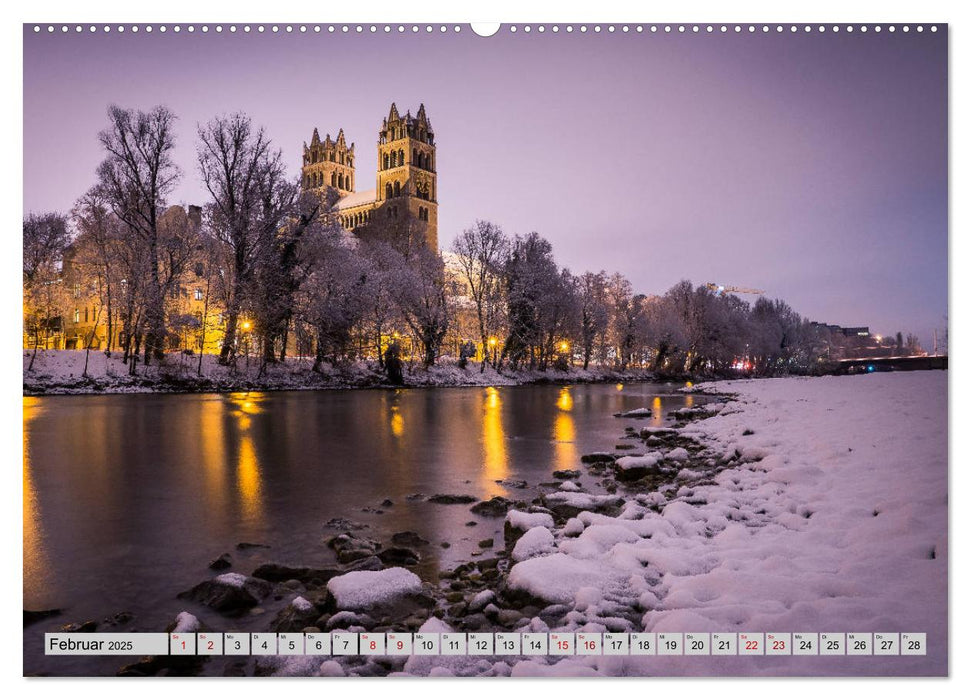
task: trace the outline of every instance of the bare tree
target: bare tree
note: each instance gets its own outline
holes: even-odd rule
[[[576,279],[577,291],[580,307],[580,337],[583,354],[583,370],[588,369],[596,341],[608,329],[610,318],[607,290],[607,277],[605,271],[597,273],[587,272]]]
[[[448,330],[452,314],[451,301],[447,295],[444,274],[444,264],[440,255],[426,247],[422,247],[413,255],[401,269],[402,276],[398,300],[399,306],[406,321],[422,347],[424,364],[426,368],[434,364],[439,354],[442,343]]]
[[[25,330],[32,331],[33,339],[33,350],[28,370],[33,368],[42,333],[46,347],[49,341],[50,331],[59,323],[63,323],[60,314],[62,290],[59,266],[70,240],[66,217],[59,213],[29,214],[23,221],[23,285]]]
[[[220,353],[220,363],[228,363],[234,352],[240,313],[260,262],[266,255],[276,231],[267,229],[280,221],[277,211],[290,207],[296,192],[285,195],[286,202],[278,202],[279,191],[274,190],[274,184],[284,181],[284,168],[281,151],[274,149],[262,128],[255,128],[247,115],[238,113],[228,116],[218,117],[198,129],[199,142],[198,161],[201,175],[212,199],[209,208],[211,230],[228,249],[228,268],[225,273],[223,302],[227,319],[223,344]]]
[[[457,256],[465,279],[469,286],[470,295],[475,305],[478,328],[483,355],[481,371],[484,371],[488,356],[489,338],[496,329],[496,323],[502,291],[502,266],[508,255],[509,242],[499,226],[487,221],[479,220],[472,227],[464,230],[454,243],[453,250]]]
[[[164,356],[165,322],[164,293],[160,271],[159,222],[167,195],[171,193],[180,175],[180,171],[173,161],[175,114],[160,105],[147,112],[129,110],[113,105],[108,108],[109,126],[98,135],[107,156],[98,169],[99,187],[114,214],[127,226],[128,232],[146,248],[147,256],[145,358],[161,361]]]

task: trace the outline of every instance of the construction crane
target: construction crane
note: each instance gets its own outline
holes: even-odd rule
[[[709,282],[704,286],[708,289],[714,292],[715,296],[721,296],[726,293],[749,294],[761,295],[765,293],[765,290],[731,286],[720,285],[715,283]]]

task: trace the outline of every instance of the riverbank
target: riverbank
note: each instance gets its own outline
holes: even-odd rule
[[[429,576],[417,564],[443,545],[417,527],[380,540],[350,521],[331,521],[322,544],[333,553],[333,565],[311,567],[269,562],[243,569],[245,545],[213,565],[212,576],[178,595],[186,610],[171,624],[183,629],[246,630],[244,620],[265,620],[258,631],[276,631],[761,632],[925,632],[928,640],[927,656],[533,657],[266,657],[239,659],[152,660],[124,668],[124,674],[184,673],[263,675],[789,675],[945,675],[947,671],[947,375],[944,371],[803,379],[761,380],[700,385],[698,392],[718,391],[717,400],[674,411],[662,427],[624,416],[617,418],[617,440],[599,452],[584,454],[570,470],[551,471],[536,496],[499,498],[480,501],[475,492],[413,496],[461,513],[459,517],[501,523],[501,535],[481,542],[469,560]]]
[[[494,556],[444,572],[444,584],[422,590],[436,602],[434,612],[418,627],[424,631],[751,632],[925,632],[928,639],[927,656],[632,657],[411,657],[407,659],[267,659],[258,665],[259,672],[275,674],[579,675],[947,675],[947,373],[919,373],[719,383],[716,390],[736,394],[729,402],[680,412],[671,428],[625,427],[625,440],[637,449],[586,456],[574,474],[557,473],[547,492],[526,506],[515,504],[506,512],[504,549]],[[361,615],[418,594],[417,582],[402,575],[379,599],[366,594],[384,573],[336,577],[324,587],[323,603],[351,629],[368,629]]]
[[[238,358],[235,368],[220,365],[214,355],[203,355],[200,373],[199,357],[174,353],[167,355],[163,365],[146,367],[139,364],[133,376],[118,352],[107,358],[103,352],[67,350],[39,350],[30,369],[32,350],[23,350],[23,392],[25,396],[138,393],[219,393],[249,391],[279,391],[391,387],[384,372],[374,363],[356,363],[341,367],[326,365],[317,373],[310,358],[288,358],[285,362],[267,366],[263,372],[256,358]],[[650,381],[654,376],[643,370],[618,372],[610,368],[600,368],[538,371],[534,370],[502,371],[489,367],[481,372],[481,364],[470,362],[464,370],[446,358],[427,370],[419,364],[405,365],[404,378],[406,387],[509,386],[546,383],[569,384],[581,383]]]

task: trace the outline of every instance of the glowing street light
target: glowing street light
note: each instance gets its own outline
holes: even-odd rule
[[[498,339],[497,338],[493,336],[488,339],[488,343],[490,347],[494,348],[497,344],[498,343]]]
[[[252,327],[252,323],[247,320],[242,322],[242,330],[248,332]]]
[[[570,347],[567,341],[562,341],[559,346],[560,351],[564,353],[568,352]]]

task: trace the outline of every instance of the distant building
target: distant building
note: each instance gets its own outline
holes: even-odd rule
[[[869,338],[870,334],[869,327],[865,326],[861,327],[843,327],[836,325],[813,321],[810,321],[810,327],[817,331],[821,330],[825,330],[831,333],[842,335],[849,338]]]
[[[329,187],[335,189],[341,197],[337,204],[339,222],[346,230],[352,231],[373,222],[376,217],[399,218],[410,215],[415,221],[424,222],[426,243],[433,251],[438,249],[436,146],[433,128],[422,103],[414,117],[408,112],[401,117],[394,102],[378,133],[376,189],[356,191],[355,143],[347,144],[343,129],[339,130],[335,141],[328,134],[321,141],[318,130],[314,129],[310,143],[303,143],[302,185],[305,189],[325,191]]]

